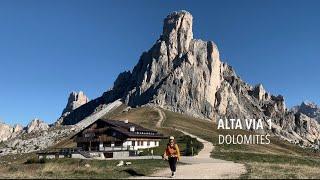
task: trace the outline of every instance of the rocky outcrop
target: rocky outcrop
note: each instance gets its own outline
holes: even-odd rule
[[[54,127],[44,131],[31,131],[31,133],[23,133],[16,137],[4,142],[4,146],[0,147],[0,156],[5,156],[3,155],[22,153],[28,153],[36,151],[43,150],[55,144],[69,136],[73,133],[75,132],[75,128],[74,128],[67,126],[65,127]]]
[[[294,131],[302,137],[310,142],[314,142],[314,140],[319,138],[320,132],[320,126],[315,119],[309,117],[301,113],[297,113],[296,115],[295,113],[295,124],[297,126],[293,128],[295,128]]]
[[[26,133],[33,133],[41,131],[45,131],[49,129],[49,125],[44,122],[43,121],[38,119],[34,119],[25,127],[19,124],[14,125],[13,127],[9,125],[2,123],[0,123],[0,142],[6,141],[17,137]]]
[[[68,98],[68,101],[66,106],[62,113],[61,117],[56,121],[55,125],[61,125],[63,122],[65,117],[66,117],[72,112],[76,109],[89,102],[89,101],[88,97],[81,91],[77,92],[72,91],[74,92],[71,92]]]
[[[13,129],[13,133],[19,133],[23,131],[23,126],[19,124],[15,124],[17,125],[14,125]]]
[[[39,119],[35,119],[33,120],[27,125],[26,130],[27,133],[32,133],[40,131],[44,131],[49,129],[49,125],[47,124],[43,121]]]
[[[21,133],[23,132],[23,127],[21,125],[17,124],[13,127],[12,127],[9,125],[2,123],[0,123],[0,142],[9,140],[10,139],[15,137]]]
[[[296,113],[302,113],[308,116],[308,117],[316,119],[319,123],[320,121],[320,107],[318,106],[313,102],[302,102],[301,105],[296,106],[292,108],[292,111]]]
[[[6,124],[2,123],[0,123],[0,142],[3,141],[5,141],[10,138],[13,132],[13,128]]]
[[[89,102],[89,100],[85,94],[81,91],[77,92],[71,92],[69,96],[67,104],[65,108],[62,113],[62,116],[65,116],[71,112],[84,104],[85,104]]]
[[[251,91],[248,92],[260,101],[266,101],[270,100],[271,97],[269,93],[266,92],[262,84],[258,84],[260,85],[255,86],[253,90],[254,91],[249,92]]]

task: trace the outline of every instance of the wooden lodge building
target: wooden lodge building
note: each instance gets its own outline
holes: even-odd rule
[[[76,147],[82,151],[95,152],[103,152],[132,151],[136,151],[140,149],[150,148],[159,146],[160,140],[164,138],[164,136],[153,130],[148,129],[136,124],[132,123],[127,120],[122,121],[118,120],[107,120],[99,119],[85,128],[77,134],[72,137],[78,146]],[[110,157],[110,153],[106,156]]]
[[[72,158],[95,158],[99,159],[110,158],[123,158],[131,156],[137,155],[140,150],[148,148],[159,147],[160,140],[164,138],[164,136],[156,131],[148,129],[136,124],[128,122],[128,120],[121,121],[119,120],[110,120],[98,119],[98,120],[89,125],[79,132],[72,136],[70,140],[76,143],[76,147],[68,148],[55,148],[37,152],[39,159],[50,159],[67,157]]]

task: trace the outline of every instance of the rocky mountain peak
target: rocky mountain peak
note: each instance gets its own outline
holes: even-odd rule
[[[316,103],[308,101],[305,101],[301,103],[300,107],[304,108],[317,109],[319,108]]]
[[[62,113],[62,115],[67,114],[65,113],[70,113],[70,112],[88,102],[89,102],[89,100],[85,94],[81,91],[77,92],[74,91],[70,93],[67,104],[65,108]]]
[[[302,113],[308,116],[308,117],[316,119],[319,123],[320,121],[320,108],[316,103],[312,102],[305,101],[303,102],[299,105],[292,108],[291,110],[296,113]]]
[[[23,126],[19,124],[15,124],[13,128],[13,133],[18,133],[22,131],[23,131]]]
[[[177,55],[180,56],[188,51],[190,43],[193,38],[192,25],[193,18],[191,14],[189,12],[185,11],[177,11],[179,12],[174,12],[170,14],[166,17],[164,21],[162,38],[165,42],[167,46],[169,54],[169,60],[173,60]]]
[[[0,122],[0,142],[3,141],[5,141],[11,138],[15,137],[20,133],[23,131],[23,127],[21,125],[17,124],[13,127],[7,124]]]
[[[89,100],[87,96],[82,91],[76,92],[74,91],[69,94],[69,95],[67,104],[63,111],[61,116],[59,118],[54,124],[56,126],[60,126],[63,122],[65,117],[66,117],[75,110],[85,104],[89,102]]]
[[[193,38],[193,17],[188,11],[179,11],[169,14],[164,20],[163,31],[161,36],[148,51],[142,53],[137,64],[132,71],[127,71],[119,74],[112,89],[107,91],[103,95],[76,109],[64,118],[63,124],[74,124],[94,113],[99,106],[113,102],[118,99],[122,99],[123,102],[132,107],[147,105],[155,106],[172,111],[190,115],[215,121],[219,118],[236,119],[243,119],[251,118],[267,120],[271,118],[276,128],[271,130],[266,130],[260,133],[271,133],[289,139],[296,141],[304,140],[312,143],[317,139],[316,134],[319,130],[313,119],[309,120],[302,116],[295,116],[293,112],[288,112],[285,103],[284,97],[280,95],[274,95],[267,93],[262,84],[253,87],[245,82],[237,75],[232,67],[226,63],[220,61],[220,56],[217,46],[211,41],[205,41]],[[307,128],[302,127],[305,121],[310,122]],[[307,138],[304,134],[310,134],[311,138]]]
[[[253,96],[257,98],[259,101],[263,101],[270,100],[271,97],[269,93],[267,93],[262,84],[258,84],[258,85],[254,87],[253,94]]]
[[[34,119],[27,125],[26,129],[27,133],[42,131],[47,130],[49,129],[49,125],[47,124],[43,121],[37,118],[35,119]]]
[[[11,127],[8,125],[0,122],[0,142],[3,141],[7,140],[11,135],[13,131],[12,127]]]
[[[203,117],[213,117],[213,112],[214,108],[216,91],[220,85],[221,77],[221,64],[217,47],[212,41],[208,42],[196,39],[193,39],[192,26],[193,17],[188,11],[174,12],[167,16],[164,21],[163,33],[160,38],[150,50],[142,54],[138,63],[134,68],[132,72],[121,73],[117,79],[112,93],[105,93],[105,97],[117,94],[125,96],[126,103],[133,106],[141,105],[150,103],[155,104],[173,111],[189,113]]]

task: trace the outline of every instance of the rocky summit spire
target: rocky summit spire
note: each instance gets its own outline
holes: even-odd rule
[[[143,53],[138,63],[134,68],[131,75],[126,74],[126,78],[119,76],[115,84],[113,91],[119,91],[107,94],[123,94],[120,87],[129,87],[128,92],[125,96],[126,103],[132,106],[141,105],[151,103],[155,104],[173,111],[182,112],[212,118],[214,113],[215,95],[217,90],[220,85],[221,75],[221,64],[217,47],[213,42],[209,42],[196,39],[193,39],[192,25],[193,19],[192,15],[186,11],[180,11],[169,14],[164,20],[163,32],[159,39],[148,52]],[[125,79],[125,81],[118,81],[121,79]]]
[[[69,94],[69,95],[67,104],[63,111],[61,116],[55,123],[55,125],[59,126],[60,125],[63,123],[65,117],[66,117],[76,109],[89,102],[89,100],[87,96],[82,91],[76,92],[74,91]]]
[[[86,103],[90,101],[89,100],[87,97],[82,91],[76,92],[74,92],[74,91],[70,93],[68,100],[68,102],[65,109],[63,110],[62,115],[66,113],[70,113],[70,112]]]
[[[174,12],[172,13],[167,16],[164,21],[162,38],[165,41],[168,48],[168,52],[170,52],[169,56],[169,60],[175,59],[174,58],[178,55],[180,56],[188,51],[190,42],[193,38],[193,34],[192,29],[193,18],[191,14],[189,12],[182,10],[184,11]]]

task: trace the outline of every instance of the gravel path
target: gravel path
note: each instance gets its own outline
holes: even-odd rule
[[[246,171],[245,165],[228,161],[210,158],[211,152],[215,149],[212,143],[198,137],[192,134],[186,132],[179,129],[175,129],[180,131],[185,134],[195,138],[202,143],[203,143],[204,147],[198,154],[199,155],[192,157],[188,156],[182,156],[180,162],[185,164],[184,165],[178,164],[176,176],[173,178],[180,179],[222,179],[239,178],[242,173],[243,175]],[[161,170],[157,172],[150,176],[142,176],[144,177],[139,176],[138,179],[165,179],[170,178],[171,173],[169,167],[167,169]],[[159,111],[160,117],[159,121],[156,126],[161,126],[165,118],[164,114],[161,110],[157,108],[158,113]]]
[[[159,128],[161,128],[164,120],[166,118],[165,114],[161,109],[157,108],[154,109],[156,109],[158,113],[160,118],[159,119],[157,123],[156,122],[156,127]]]

